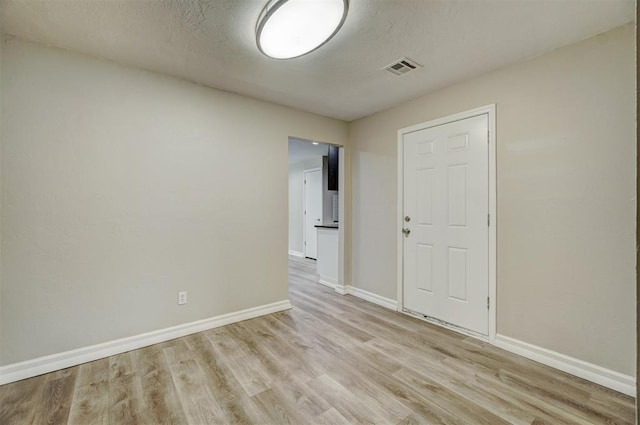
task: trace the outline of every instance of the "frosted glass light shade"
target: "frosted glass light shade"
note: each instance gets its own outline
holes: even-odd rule
[[[271,0],[265,7],[259,18],[256,30],[256,37],[259,50],[267,56],[277,59],[286,59],[298,57],[311,52],[321,46],[333,37],[341,27],[346,17],[348,9],[348,0]]]

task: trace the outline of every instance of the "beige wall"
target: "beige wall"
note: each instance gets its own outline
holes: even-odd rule
[[[349,124],[352,188],[351,279],[354,286],[391,298],[396,298],[396,228],[397,129],[495,102],[497,106],[498,333],[634,376],[635,372],[635,123],[636,119],[635,96],[634,25],[627,25],[596,37],[491,73]]]
[[[0,191],[1,191],[2,172],[1,165],[1,160],[2,128],[2,95],[3,91],[0,83]],[[1,21],[0,24],[0,82],[2,77],[2,56],[4,41],[2,33]],[[1,267],[1,259],[0,262],[0,322],[2,318],[2,290]],[[1,227],[1,219],[2,203],[1,201],[2,197],[0,193],[0,235],[2,234]],[[3,338],[2,327],[0,323],[0,347],[2,344]],[[4,364],[2,361],[3,357],[2,351],[0,348],[0,365]],[[2,245],[0,236],[0,256],[1,256],[1,247]]]
[[[638,94],[638,82],[640,82],[640,68],[637,67],[640,62],[640,51],[637,50],[640,43],[640,34],[637,23],[640,22],[640,10],[636,3],[636,93],[636,424],[638,424],[640,400],[638,400],[638,396],[640,388],[640,347],[637,342],[640,341],[640,277],[638,274],[638,264],[640,264],[640,251],[637,247],[640,246],[640,234],[637,232],[640,225],[640,208],[637,206],[640,205],[640,174],[638,174],[638,163],[640,163],[640,128],[638,125],[638,110],[640,110],[640,97]]]
[[[1,297],[2,364],[7,364],[287,299],[287,221],[288,135],[345,145],[346,123],[238,96],[73,53],[12,39],[5,44],[1,79],[2,103],[2,224]],[[188,290],[189,304],[176,306],[178,290]]]

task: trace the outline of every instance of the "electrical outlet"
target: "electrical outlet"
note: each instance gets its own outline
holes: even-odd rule
[[[182,305],[187,303],[187,291],[182,291],[178,292],[178,305]]]

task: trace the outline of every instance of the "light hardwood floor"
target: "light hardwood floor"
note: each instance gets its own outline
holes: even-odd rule
[[[315,262],[291,257],[289,275],[292,310],[242,322],[0,387],[0,424],[282,424],[354,424],[367,423],[390,424],[632,424],[634,420],[634,399],[501,350],[484,343],[391,311],[350,296],[341,296],[316,283]]]

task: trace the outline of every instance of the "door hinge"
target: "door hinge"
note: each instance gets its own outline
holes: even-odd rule
[[[304,183],[305,185],[307,183],[305,178]]]
[[[489,228],[490,226],[490,214],[488,214],[487,217],[487,224]]]
[[[491,298],[487,297],[487,309],[491,308],[490,307],[490,299]]]

